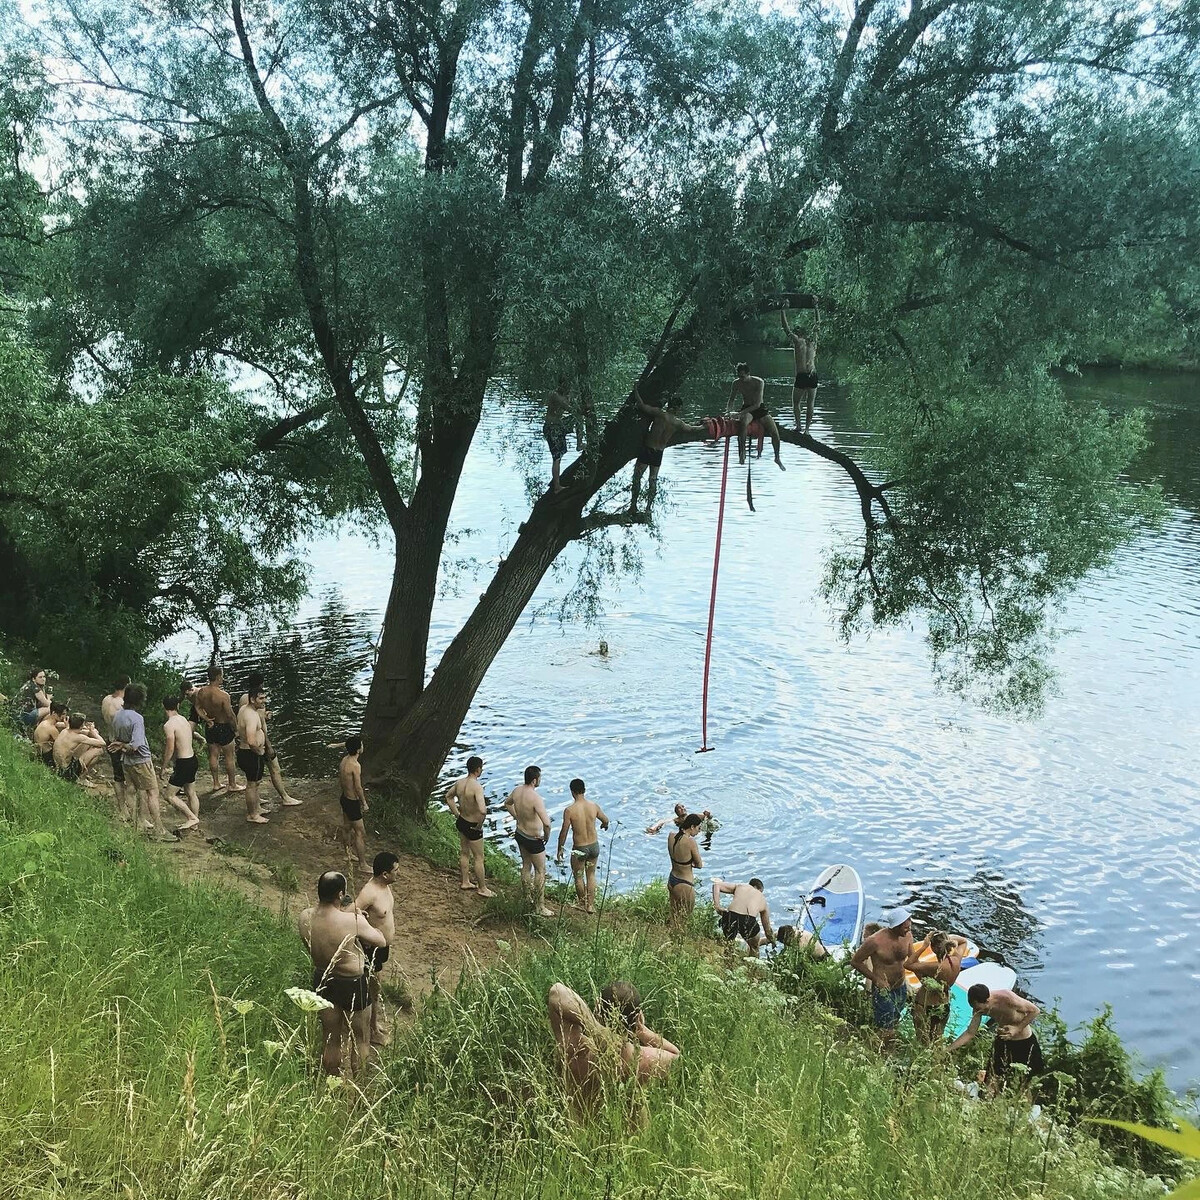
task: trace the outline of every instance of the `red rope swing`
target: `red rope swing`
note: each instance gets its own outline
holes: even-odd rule
[[[710,440],[725,439],[725,443],[715,540],[714,559],[704,663],[702,699],[702,746],[696,753],[708,752],[715,748],[707,743],[707,717],[710,671],[719,567],[731,440],[738,435],[738,421],[732,417],[703,418]],[[749,426],[747,440],[754,437],[758,438],[758,454],[762,453],[765,431],[755,422]]]

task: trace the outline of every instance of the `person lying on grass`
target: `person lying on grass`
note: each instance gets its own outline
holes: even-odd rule
[[[637,988],[629,982],[613,981],[603,989],[594,1014],[579,995],[562,983],[556,983],[549,989],[547,1001],[551,1026],[562,1056],[567,1081],[576,1089],[581,1099],[592,1100],[599,1094],[605,1076],[618,1080],[633,1077],[644,1084],[665,1077],[681,1052],[676,1046],[646,1025]]]

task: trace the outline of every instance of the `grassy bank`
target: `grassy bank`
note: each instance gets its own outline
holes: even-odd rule
[[[537,952],[511,953],[502,965],[434,995],[416,1021],[401,1028],[379,1076],[364,1087],[330,1086],[313,1073],[308,1019],[283,994],[306,979],[306,960],[292,929],[233,894],[179,883],[134,840],[112,829],[101,803],[48,777],[4,737],[0,749],[0,1197],[296,1198],[506,1196],[637,1197],[958,1198],[966,1178],[997,1200],[1038,1195],[1048,1200],[1118,1200],[1161,1194],[1161,1186],[1109,1162],[1092,1138],[1030,1123],[1020,1102],[970,1103],[953,1088],[945,1064],[924,1058],[909,1066],[881,1061],[854,1030],[808,999],[786,996],[743,964],[716,965],[646,923],[593,928],[584,938],[557,931]],[[618,1092],[588,1125],[571,1120],[557,1079],[543,1000],[549,984],[562,979],[589,998],[613,975],[634,979],[644,993],[648,1020],[683,1047],[683,1059],[669,1083],[642,1096]]]

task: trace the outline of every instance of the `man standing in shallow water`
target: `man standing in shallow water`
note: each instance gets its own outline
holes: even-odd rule
[[[480,782],[485,763],[480,756],[470,756],[466,762],[467,773],[450,784],[444,795],[445,803],[454,817],[460,843],[460,890],[477,890],[480,897],[489,898],[496,894],[486,887],[483,831],[486,814],[486,802]],[[470,877],[474,869],[475,883]]]
[[[850,960],[850,966],[873,984],[872,999],[874,1022],[884,1042],[890,1045],[895,1039],[897,1028],[908,1000],[905,966],[913,954],[912,926],[911,915],[907,908],[898,907],[886,914],[879,931],[864,939]]]
[[[578,904],[590,914],[595,913],[596,871],[600,850],[596,825],[598,819],[603,830],[608,830],[608,818],[599,805],[586,799],[586,785],[582,779],[576,778],[569,783],[573,802],[564,810],[555,860],[561,864],[569,828],[572,834],[572,851],[571,864]]]
[[[514,816],[517,825],[515,836],[521,855],[521,884],[530,896],[535,912],[545,918],[555,915],[545,904],[544,893],[546,870],[546,842],[551,832],[551,825],[543,799],[536,790],[541,778],[540,766],[528,766],[524,774],[524,784],[514,789],[504,803],[505,809]]]

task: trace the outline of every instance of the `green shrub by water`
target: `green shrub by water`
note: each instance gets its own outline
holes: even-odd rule
[[[715,965],[649,925],[605,927],[573,940],[559,933],[535,951],[510,950],[498,968],[467,972],[453,992],[435,993],[417,1020],[400,1028],[380,1074],[363,1087],[330,1086],[314,1072],[307,1019],[282,994],[286,987],[307,981],[307,960],[292,929],[233,893],[180,884],[134,840],[110,827],[102,802],[57,782],[2,738],[0,752],[0,1198],[148,1196],[154,1200],[288,1200],[359,1197],[672,1197],[795,1197],[799,1200],[958,1200],[967,1181],[991,1200],[1125,1200],[1161,1195],[1161,1185],[1110,1164],[1093,1138],[1030,1122],[1020,1102],[971,1103],[954,1090],[945,1067],[925,1057],[910,1066],[880,1060],[855,1031],[807,1001],[786,997],[745,964]],[[573,1121],[558,1081],[544,1004],[549,984],[562,979],[589,999],[612,976],[631,978],[643,990],[648,1021],[682,1046],[683,1059],[667,1083],[642,1094],[619,1089],[592,1122]]]

